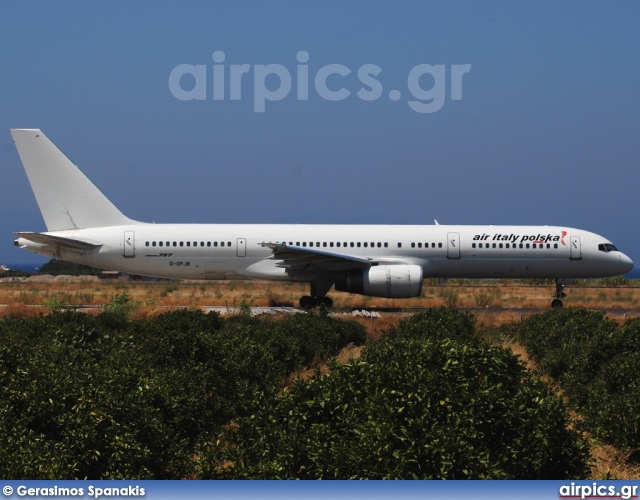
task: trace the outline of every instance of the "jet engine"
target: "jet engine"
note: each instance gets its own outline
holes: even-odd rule
[[[335,281],[335,290],[377,297],[396,298],[406,298],[420,296],[423,280],[423,269],[417,265],[381,265],[371,267],[367,269],[350,271],[343,274]]]

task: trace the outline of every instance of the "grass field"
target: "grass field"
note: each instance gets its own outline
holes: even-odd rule
[[[126,291],[133,301],[138,301],[143,310],[151,310],[155,308],[224,306],[232,308],[242,304],[256,307],[283,306],[297,307],[299,298],[308,293],[308,286],[304,284],[251,281],[226,281],[142,282],[123,279],[104,281],[83,281],[79,278],[67,277],[37,277],[38,281],[33,278],[27,281],[0,283],[0,304],[12,306],[27,306],[40,305],[53,301],[69,305],[97,305],[107,302],[115,295]],[[415,308],[445,306],[468,308],[505,309],[543,309],[549,307],[555,285],[531,285],[514,282],[485,282],[467,281],[433,284],[426,281],[420,297],[405,299],[384,299],[338,292],[330,292],[336,311],[378,307],[383,308]],[[567,287],[564,305],[612,309],[640,309],[640,285],[604,286],[597,281],[584,285]]]

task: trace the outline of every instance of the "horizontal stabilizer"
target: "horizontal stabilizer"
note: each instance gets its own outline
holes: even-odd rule
[[[88,241],[71,238],[52,235],[43,233],[27,232],[23,232],[19,233],[15,233],[18,237],[37,243],[54,246],[59,246],[70,249],[83,251],[96,249],[102,246],[102,244]]]

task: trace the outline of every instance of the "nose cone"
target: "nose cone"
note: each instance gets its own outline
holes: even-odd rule
[[[634,268],[634,264],[633,262],[629,257],[622,253],[620,253],[619,256],[620,274],[625,274],[629,272]]]

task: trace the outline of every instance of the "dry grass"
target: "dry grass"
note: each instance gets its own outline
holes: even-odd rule
[[[592,473],[591,479],[604,479],[637,480],[640,476],[640,466],[630,452],[622,452],[612,446],[595,443],[591,450],[593,455],[594,461],[591,467]]]
[[[59,278],[51,282],[0,282],[0,304],[11,305],[39,305],[52,299],[71,305],[96,305],[109,301],[115,294],[127,291],[131,299],[148,308],[225,306],[236,307],[241,304],[262,307],[279,305],[296,306],[300,297],[309,293],[306,284],[251,281],[227,281],[141,282],[121,280],[92,282],[64,282]],[[503,309],[541,309],[548,308],[554,291],[553,286],[528,286],[516,283],[496,283],[490,285],[476,286],[467,284],[455,285],[424,286],[421,297],[405,299],[383,299],[337,292],[330,292],[335,308],[347,310],[367,308],[415,308],[445,306],[468,308]],[[640,309],[640,288],[632,287],[599,288],[585,287],[568,287],[565,305],[613,309]]]

